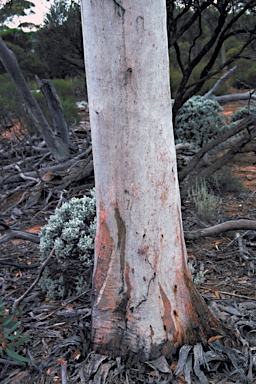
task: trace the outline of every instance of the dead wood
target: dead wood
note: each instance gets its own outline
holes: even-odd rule
[[[256,119],[256,115],[251,115],[248,119],[246,125],[247,125],[245,129],[242,137],[239,137],[231,143],[228,150],[225,154],[220,157],[216,154],[215,156],[210,164],[206,164],[203,160],[201,155],[204,151],[200,155],[196,154],[197,158],[192,160],[193,164],[197,159],[198,161],[193,168],[189,162],[188,166],[190,170],[190,173],[184,181],[185,189],[182,184],[181,196],[184,198],[186,196],[187,192],[194,184],[200,180],[204,179],[206,180],[210,177],[217,171],[233,159],[235,155],[241,151],[243,147],[256,137],[256,130],[255,125]],[[184,177],[188,170],[181,175]]]
[[[37,102],[33,96],[28,86],[26,81],[21,72],[17,61],[13,52],[9,49],[0,37],[0,59],[6,70],[9,74],[26,108],[27,112],[33,120],[36,128],[40,133],[44,139],[53,157],[58,160],[63,160],[69,158],[70,154],[69,147],[65,141],[60,137],[56,136],[48,123],[39,106]]]
[[[50,172],[53,176],[55,172],[58,177],[58,172],[62,172],[68,174],[70,170],[74,168],[79,161],[81,166],[86,167],[88,161],[87,157],[91,154],[92,148],[90,147],[85,151],[76,155],[76,156],[70,159],[63,162],[57,164],[49,165],[40,168],[36,170],[31,171],[31,168],[34,168],[33,163],[35,159],[33,156],[32,160],[29,156],[23,161],[27,170],[21,170],[18,164],[14,163],[10,166],[8,164],[7,168],[3,167],[0,178],[0,186],[9,184],[20,183],[21,179],[26,180],[30,179],[38,183],[46,174],[50,174]],[[89,176],[92,170],[87,169],[88,173],[84,171],[84,177]],[[93,158],[90,156],[89,161]],[[10,172],[10,167],[11,169],[12,172]],[[83,160],[85,162],[82,164]]]
[[[212,96],[209,98],[220,103],[221,104],[233,102],[238,101],[249,100],[247,101],[252,100],[250,99],[256,100],[255,90],[251,90],[253,91],[247,91],[249,92],[231,94],[227,95],[217,96]]]
[[[69,131],[65,116],[57,93],[51,81],[44,79],[40,80],[38,76],[35,76],[38,85],[42,91],[44,95],[48,105],[53,121],[55,130],[65,143],[69,146]]]
[[[14,263],[6,261],[2,261],[0,258],[0,268],[6,266],[12,266],[21,270],[29,269],[33,269],[38,267],[40,264],[41,263],[27,264],[22,264]]]
[[[55,251],[55,249],[53,248],[46,260],[42,263],[39,269],[37,276],[35,280],[31,285],[26,291],[26,292],[19,297],[19,298],[14,301],[13,308],[14,308],[18,307],[20,303],[31,291],[37,284],[39,281],[43,271],[49,262],[53,255]]]
[[[248,117],[238,121],[236,125],[232,128],[225,131],[215,139],[207,143],[194,155],[192,159],[186,167],[179,172],[179,181],[181,182],[193,171],[194,171],[201,159],[214,148],[221,144],[224,144],[228,139],[251,126],[251,125],[255,124],[256,120],[256,115],[251,115]]]
[[[198,230],[194,231],[185,231],[185,238],[188,239],[196,239],[201,237],[214,236],[214,235],[233,230],[256,230],[256,220],[251,220],[241,219],[239,220],[233,220],[224,222],[211,227]]]
[[[4,222],[0,220],[0,226],[4,229],[0,229],[1,233],[0,240],[0,244],[2,244],[8,241],[15,239],[19,239],[31,241],[35,243],[39,243],[39,236],[35,233],[27,232],[19,229],[13,228]]]
[[[224,81],[226,81],[229,77],[233,75],[237,68],[236,64],[235,66],[230,69],[222,76],[218,80],[214,85],[203,97],[206,99],[210,99],[216,101],[221,104],[237,101],[256,99],[255,90],[255,89],[251,91],[241,93],[229,94],[225,95],[217,96],[214,94]]]
[[[0,237],[0,244],[2,244],[11,240],[18,239],[26,240],[31,241],[35,243],[39,244],[40,240],[38,235],[28,232],[20,230],[10,230],[5,234],[1,236]]]
[[[218,79],[214,85],[203,97],[206,99],[216,100],[216,96],[214,94],[216,91],[221,85],[224,82],[231,76],[232,76],[235,71],[236,71],[237,67],[236,65],[230,69],[222,76]]]

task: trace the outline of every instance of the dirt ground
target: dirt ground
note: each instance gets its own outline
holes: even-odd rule
[[[30,340],[16,349],[21,355],[31,358],[31,363],[20,366],[13,363],[4,353],[0,362],[0,384],[64,383],[65,369],[70,383],[92,383],[90,376],[86,375],[90,353],[90,289],[78,297],[70,297],[62,302],[49,300],[37,285],[21,303],[21,319],[24,331],[30,333]],[[202,280],[197,287],[201,294],[209,305],[220,317],[223,322],[236,328],[243,337],[248,353],[251,357],[251,372],[247,371],[248,382],[255,383],[256,379],[254,375],[256,364],[255,352],[256,348],[256,295],[255,291],[256,281],[256,231],[228,231],[218,236],[186,241],[190,264],[195,268],[195,275],[201,271]],[[38,267],[33,268],[33,264],[38,263],[39,250],[37,244],[28,241],[14,240],[0,245],[1,249],[0,264],[0,291],[6,307],[11,307],[14,301],[21,296],[38,276]],[[254,141],[247,152],[237,155],[230,166],[243,183],[244,189],[236,193],[223,194],[215,224],[229,220],[246,219],[256,220],[256,141]],[[116,372],[111,382],[102,378],[98,383],[112,382],[117,383],[185,383],[184,374],[167,380],[163,371],[157,379],[157,371],[149,366],[141,366],[138,373],[138,364],[132,360],[128,363],[129,368],[125,374],[124,362],[110,359],[105,362],[105,372]],[[182,212],[185,231],[198,230],[202,221],[189,199],[183,202]],[[227,366],[223,363],[217,366],[207,376],[210,383],[242,383],[236,372],[231,375],[227,370]],[[36,215],[28,213],[15,224],[22,229],[37,232],[47,219],[47,212]],[[236,103],[225,107],[225,112],[229,113],[240,105]],[[178,361],[169,362],[171,373],[175,370]],[[4,261],[12,262],[14,265],[3,265]],[[199,383],[197,378],[193,383]]]

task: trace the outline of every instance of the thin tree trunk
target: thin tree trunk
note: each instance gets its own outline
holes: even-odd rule
[[[179,190],[176,165],[176,158],[172,127],[171,100],[169,85],[169,69],[165,18],[165,1],[142,0],[136,1],[95,0],[91,1],[83,0],[82,12],[87,81],[92,135],[97,207],[97,231],[95,243],[95,264],[93,278],[92,329],[92,342],[95,350],[118,354],[133,350],[142,360],[172,353],[181,344],[195,342],[199,340],[206,342],[208,337],[215,333],[211,329],[219,324],[194,287],[188,266],[181,219]]]
[[[35,128],[39,131],[46,143],[53,157],[58,160],[61,160],[69,158],[69,148],[67,144],[60,137],[56,137],[53,132],[36,101],[33,96],[21,72],[17,61],[12,51],[5,45],[4,41],[0,37],[0,58],[6,70],[9,74],[13,81],[18,92],[24,103],[26,110],[33,120],[35,124]]]

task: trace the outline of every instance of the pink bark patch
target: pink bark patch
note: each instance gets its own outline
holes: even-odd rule
[[[159,285],[160,291],[164,308],[163,324],[166,331],[167,335],[172,334],[170,335],[174,335],[175,331],[175,325],[172,319],[172,306],[168,298],[161,285],[160,283]]]
[[[99,220],[99,225],[95,242],[95,251],[97,258],[97,262],[96,269],[94,275],[95,276],[94,281],[94,294],[97,296],[100,290],[107,275],[108,270],[111,258],[113,247],[113,241],[110,235],[110,231],[106,222],[106,218],[107,216],[104,210],[101,205],[100,209]]]

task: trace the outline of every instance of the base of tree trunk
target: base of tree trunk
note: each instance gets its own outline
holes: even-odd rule
[[[142,344],[141,349],[134,351],[129,338],[125,329],[119,328],[111,339],[106,343],[97,341],[92,343],[92,349],[97,353],[110,356],[114,358],[121,356],[126,359],[130,360],[135,358],[142,362],[163,356],[169,359],[175,355],[180,347],[184,345],[195,345],[200,342],[204,346],[208,345],[209,340],[221,338],[229,339],[235,341],[236,337],[232,330],[223,324],[212,312],[196,289],[194,284],[189,277],[185,278],[185,283],[190,296],[190,303],[186,309],[188,319],[186,329],[176,329],[176,340],[168,340],[158,345],[152,345],[150,353],[149,355],[146,351],[146,354]],[[170,315],[169,322],[173,321]],[[123,309],[125,315],[125,306]],[[94,336],[92,333],[92,341]]]

